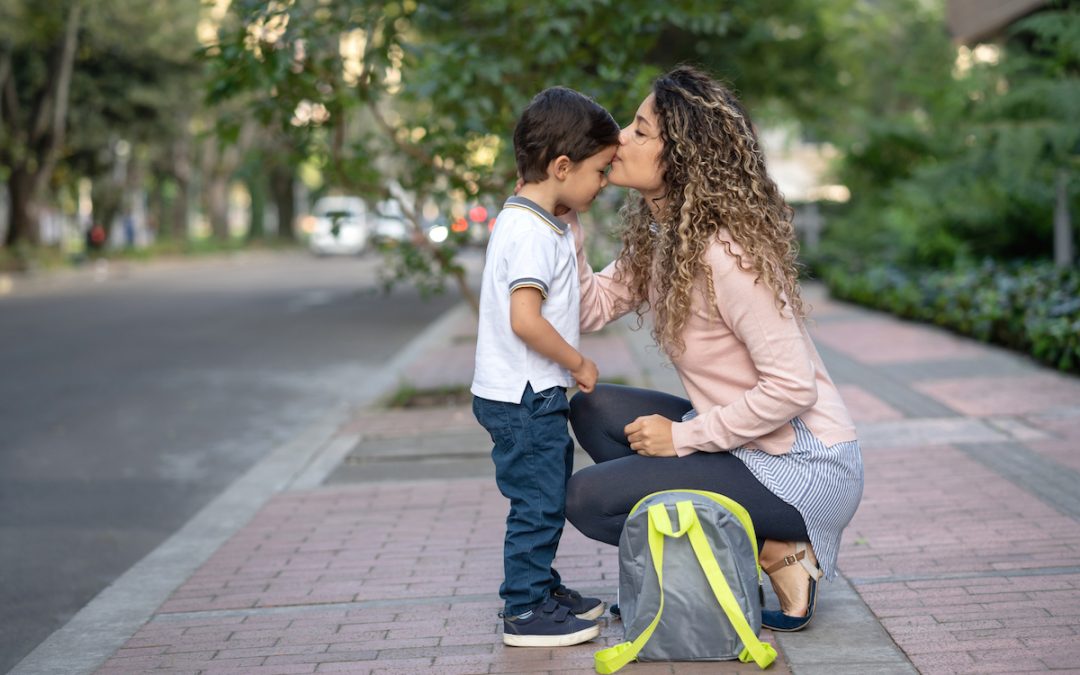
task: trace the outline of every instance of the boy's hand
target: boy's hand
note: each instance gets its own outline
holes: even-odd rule
[[[586,357],[582,356],[582,361],[578,368],[570,371],[577,383],[580,390],[586,393],[591,393],[594,389],[598,379],[598,369],[595,363]]]
[[[659,457],[669,457],[676,456],[672,433],[672,421],[660,415],[653,414],[639,417],[625,427],[624,431],[632,449],[640,455]]]

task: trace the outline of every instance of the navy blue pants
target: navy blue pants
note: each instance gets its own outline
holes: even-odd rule
[[[564,388],[558,386],[537,393],[528,385],[519,403],[500,402],[474,397],[473,412],[479,422],[489,433],[494,444],[492,455],[496,471],[496,482],[501,492],[510,502],[504,542],[504,580],[500,589],[506,616],[514,616],[535,608],[544,602],[562,579],[552,565],[565,523],[566,488],[573,469],[573,444],[568,431],[569,407]]]

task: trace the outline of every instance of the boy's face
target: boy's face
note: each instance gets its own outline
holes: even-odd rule
[[[573,165],[567,175],[561,186],[557,200],[557,204],[579,212],[587,211],[601,189],[607,185],[607,170],[615,153],[616,149],[613,145]]]

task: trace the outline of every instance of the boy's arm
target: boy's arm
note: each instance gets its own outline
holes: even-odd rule
[[[598,379],[598,371],[594,362],[584,356],[566,341],[541,314],[542,293],[537,289],[532,287],[520,287],[512,292],[510,299],[510,317],[512,330],[529,348],[570,371],[581,390],[587,393],[592,391]]]

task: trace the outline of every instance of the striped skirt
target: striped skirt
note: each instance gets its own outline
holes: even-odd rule
[[[796,508],[803,517],[814,552],[827,579],[835,578],[842,531],[851,520],[860,502],[863,490],[863,465],[858,441],[843,442],[828,447],[816,438],[798,417],[791,421],[797,436],[789,454],[772,455],[756,449],[738,448],[730,452],[740,459],[763,485],[781,499]]]

